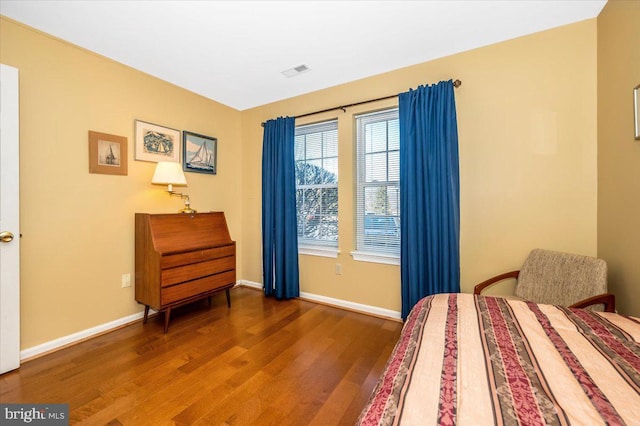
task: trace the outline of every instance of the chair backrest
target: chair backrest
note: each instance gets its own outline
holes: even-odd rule
[[[607,266],[604,260],[592,257],[540,249],[534,249],[526,259],[520,271],[515,290],[515,296],[537,303],[552,304],[564,306],[568,306],[584,299],[607,292]]]

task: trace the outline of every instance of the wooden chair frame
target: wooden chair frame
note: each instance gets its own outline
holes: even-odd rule
[[[615,295],[610,293],[606,293],[598,295],[577,302],[569,306],[569,308],[585,308],[592,305],[599,304],[604,304],[604,312],[615,312]],[[498,275],[493,277],[478,284],[474,288],[474,295],[480,295],[483,290],[492,285],[506,279],[517,279],[520,271],[516,270]]]

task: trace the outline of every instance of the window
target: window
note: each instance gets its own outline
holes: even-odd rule
[[[296,193],[297,225],[299,246],[304,247],[337,249],[338,243],[338,140],[337,121],[333,121],[296,127],[295,144],[296,176]]]
[[[398,258],[400,252],[399,177],[399,130],[398,109],[393,109],[380,112],[356,116],[357,138],[357,191],[356,236],[357,240],[355,258],[359,260],[369,260],[385,262],[384,257]],[[358,252],[382,255],[383,259],[358,259]],[[385,263],[398,263],[395,259]]]

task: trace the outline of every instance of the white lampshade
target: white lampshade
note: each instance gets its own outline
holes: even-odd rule
[[[181,164],[176,162],[158,162],[152,179],[152,184],[157,184],[186,186],[187,184],[186,178],[182,170]]]

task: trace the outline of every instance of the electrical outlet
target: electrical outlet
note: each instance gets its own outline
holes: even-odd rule
[[[122,288],[132,287],[131,286],[131,274],[127,273],[122,275],[121,284]]]
[[[336,263],[335,266],[335,274],[338,275],[342,275],[342,265],[340,263]]]

